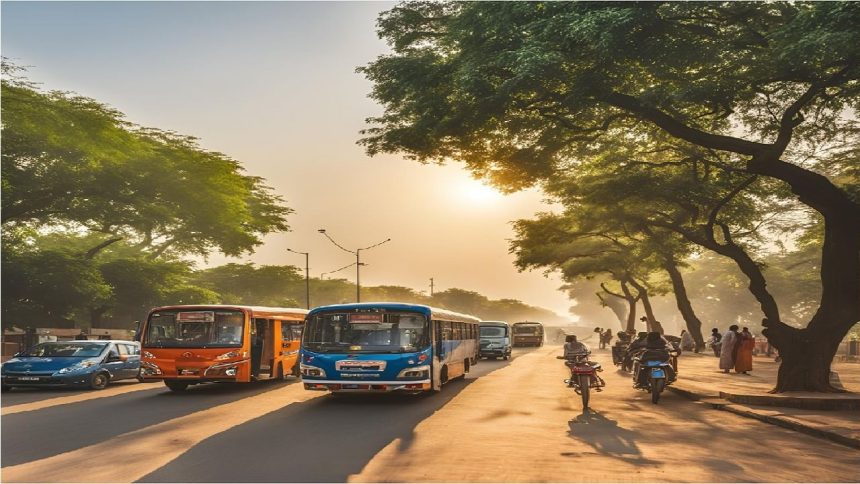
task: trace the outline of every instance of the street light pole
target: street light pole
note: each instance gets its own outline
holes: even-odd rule
[[[336,246],[342,250],[356,255],[356,302],[360,302],[360,268],[362,264],[360,261],[360,251],[371,249],[391,241],[391,239],[389,238],[367,247],[356,249],[355,251],[347,249],[339,244],[328,235],[325,229],[318,229],[318,232],[322,234],[332,242]]]
[[[307,309],[310,309],[309,273],[309,252],[303,252],[295,251],[287,247],[287,251],[295,253],[304,255],[306,260],[306,275],[305,280],[306,284],[306,305]]]

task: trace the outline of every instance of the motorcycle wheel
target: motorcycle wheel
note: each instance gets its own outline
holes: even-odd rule
[[[579,384],[582,398],[583,410],[587,409],[589,401],[590,395],[590,387],[591,377],[588,375],[579,375]]]
[[[651,386],[651,399],[653,404],[657,404],[659,400],[661,392],[662,393],[665,381],[662,378],[652,379]]]

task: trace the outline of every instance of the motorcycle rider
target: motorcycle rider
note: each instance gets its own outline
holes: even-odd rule
[[[564,348],[564,358],[569,359],[575,354],[583,354],[581,353],[589,354],[591,353],[590,348],[582,342],[578,342],[576,335],[566,335],[565,339]]]
[[[629,369],[632,365],[632,360],[636,353],[646,348],[646,338],[648,334],[647,332],[639,332],[636,339],[627,347],[626,353],[624,357],[624,366]]]
[[[677,354],[677,348],[667,340],[659,332],[651,332],[646,334],[644,345],[645,350],[640,357],[640,361],[652,360],[665,361],[669,361],[672,356]],[[674,363],[669,369],[667,377],[668,381],[674,381],[676,377],[676,363]],[[639,375],[635,375],[637,383],[643,383],[638,381]]]
[[[564,358],[566,361],[566,365],[570,368],[573,363],[574,357],[578,355],[585,355],[587,356],[591,354],[590,348],[584,343],[577,341],[577,337],[574,335],[566,335],[564,346]],[[597,392],[602,391],[601,387],[605,384],[601,378],[595,374],[594,377],[596,380],[598,386],[594,387]],[[600,366],[595,362],[587,361],[587,364],[594,366]],[[572,387],[572,376],[568,384]]]

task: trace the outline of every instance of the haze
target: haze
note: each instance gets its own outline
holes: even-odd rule
[[[151,3],[3,2],[2,7],[2,54],[28,69],[28,77],[46,89],[70,90],[112,105],[136,123],[199,137],[202,146],[238,159],[250,174],[264,177],[296,212],[289,217],[292,232],[273,235],[252,255],[234,260],[215,254],[200,265],[218,265],[227,262],[304,265],[304,257],[286,252],[285,248],[309,252],[312,277],[354,262],[353,256],[334,247],[316,231],[321,227],[346,248],[364,247],[390,237],[392,242],[363,254],[362,285],[402,285],[429,292],[429,278],[435,278],[437,291],[455,287],[478,291],[491,298],[513,298],[566,315],[571,302],[557,289],[563,282],[556,276],[516,272],[506,239],[512,237],[511,221],[547,209],[536,190],[503,196],[472,180],[460,165],[423,165],[395,156],[367,157],[355,143],[367,117],[381,113],[381,108],[367,98],[371,85],[353,70],[388,50],[375,34],[376,15],[395,4],[387,2],[273,3],[167,2]],[[332,275],[354,281],[353,269]]]

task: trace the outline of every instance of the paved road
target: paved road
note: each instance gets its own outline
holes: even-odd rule
[[[211,385],[194,387],[184,394],[172,394],[159,384],[117,384],[102,392],[54,391],[13,391],[2,396],[2,482],[84,481],[89,482],[243,482],[438,481],[678,481],[726,482],[749,481],[852,482],[860,481],[860,451],[701,406],[668,392],[656,407],[645,393],[632,390],[627,376],[609,368],[603,373],[610,387],[592,397],[592,411],[583,413],[578,397],[562,384],[566,369],[554,357],[559,347],[547,347],[536,350],[519,350],[512,362],[482,361],[465,381],[453,382],[436,396],[370,395],[335,396],[303,390],[299,382],[275,382],[250,385]],[[608,366],[608,352],[596,352],[596,358]]]

